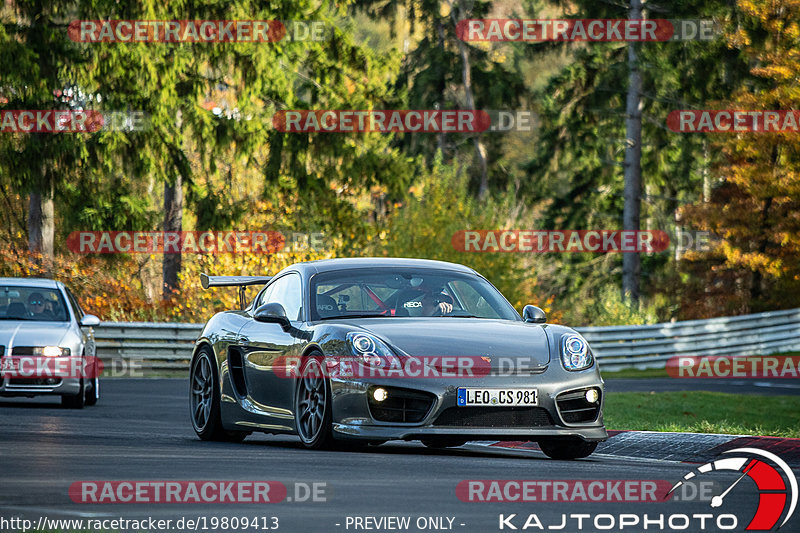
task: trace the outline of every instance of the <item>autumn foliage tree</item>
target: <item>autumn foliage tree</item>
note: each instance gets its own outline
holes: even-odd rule
[[[698,229],[712,232],[718,239],[711,252],[687,255],[682,265],[691,288],[685,292],[684,308],[689,316],[709,316],[797,306],[800,295],[800,133],[796,131],[763,131],[718,134],[715,142],[721,157],[715,170],[720,180],[708,202],[694,204],[683,209],[681,216]],[[719,107],[743,110],[774,110],[797,111],[800,98],[800,0],[739,0],[740,20],[727,33],[729,45],[742,51],[750,59],[752,82],[733,94],[730,101],[722,103]]]

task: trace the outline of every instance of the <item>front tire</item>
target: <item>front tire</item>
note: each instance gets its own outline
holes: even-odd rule
[[[550,458],[560,460],[572,460],[587,457],[592,454],[599,443],[585,441],[579,438],[571,437],[569,438],[543,440],[538,443],[541,450]]]
[[[70,409],[82,409],[86,404],[85,382],[83,378],[80,378],[79,383],[79,392],[75,395],[68,396],[64,394],[61,398],[62,407]]]
[[[201,440],[210,441],[220,441],[241,442],[249,434],[245,432],[231,432],[223,429],[220,412],[220,401],[219,380],[217,379],[216,362],[212,356],[212,351],[208,346],[204,346],[193,360],[190,371],[190,416],[194,430]]]
[[[85,393],[85,406],[93,406],[97,404],[100,396],[99,373],[98,364],[95,359],[94,368],[92,374],[94,377],[89,380],[89,387]]]
[[[316,353],[305,358],[301,364],[295,396],[295,426],[304,447],[311,449],[327,449],[334,448],[335,444],[332,432],[332,408],[330,384],[324,372],[324,355]]]

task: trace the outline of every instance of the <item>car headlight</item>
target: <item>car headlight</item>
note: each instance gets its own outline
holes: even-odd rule
[[[34,347],[33,352],[34,356],[56,357],[65,356],[70,356],[70,348],[65,348],[54,346],[46,346],[42,347]]]
[[[387,368],[398,365],[399,361],[388,346],[375,336],[361,332],[351,332],[347,334],[347,340],[353,354],[361,361],[370,366],[382,368]]]
[[[574,334],[564,334],[561,340],[561,357],[562,363],[565,369],[571,371],[583,370],[592,366],[593,362],[593,358],[587,342],[580,335]]]

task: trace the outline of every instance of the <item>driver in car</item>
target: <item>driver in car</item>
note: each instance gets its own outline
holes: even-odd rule
[[[422,305],[422,316],[439,316],[452,312],[453,306],[450,296],[445,293],[438,290],[432,290],[431,288],[423,287],[423,295],[420,301]]]
[[[44,320],[52,318],[52,314],[49,313],[45,305],[45,300],[42,294],[38,292],[35,292],[30,294],[27,300],[28,304],[28,309],[31,317],[35,319]]]

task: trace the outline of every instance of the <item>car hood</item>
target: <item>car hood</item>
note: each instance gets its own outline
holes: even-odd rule
[[[0,320],[0,345],[7,346],[58,346],[68,333],[70,325],[68,322],[45,322],[6,320]]]
[[[516,362],[523,360],[532,367],[543,367],[549,363],[549,345],[544,328],[540,325],[506,320],[438,317],[434,318],[384,318],[353,321],[361,328],[377,335],[409,355],[418,356],[455,356],[459,355],[487,357],[492,358],[492,368],[503,358]]]

